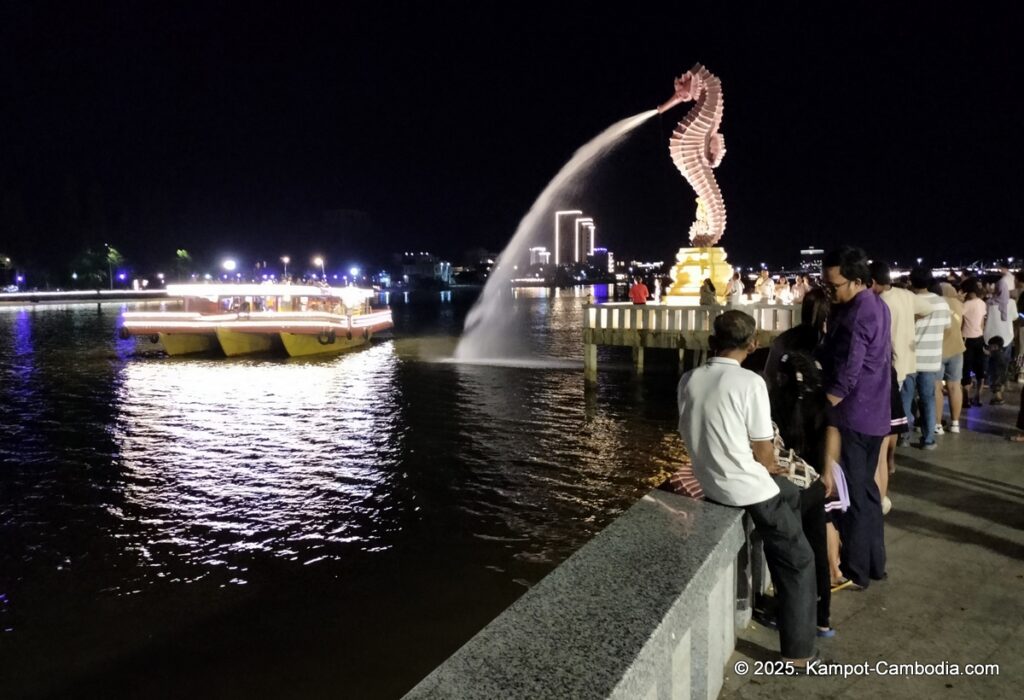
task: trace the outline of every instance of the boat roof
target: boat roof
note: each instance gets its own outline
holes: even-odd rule
[[[250,283],[233,284],[216,283],[212,284],[168,284],[166,288],[168,296],[195,297],[216,300],[215,299],[245,296],[274,297],[297,297],[341,298],[348,306],[375,295],[373,290],[353,286],[345,287],[323,287],[311,285],[299,285],[275,283],[254,284]]]

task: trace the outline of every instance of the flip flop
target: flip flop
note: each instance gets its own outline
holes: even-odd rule
[[[1008,440],[1015,443],[1024,443],[1024,434],[1018,434],[1014,435],[1008,436]]]
[[[820,638],[833,638],[836,634],[836,630],[830,627],[825,629],[819,627],[816,631],[816,635]]]

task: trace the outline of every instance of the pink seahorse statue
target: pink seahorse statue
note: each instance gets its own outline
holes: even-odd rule
[[[658,111],[662,113],[683,102],[696,101],[688,113],[677,125],[670,139],[669,150],[673,162],[699,197],[698,216],[690,231],[691,244],[696,247],[715,246],[725,231],[726,215],[723,199],[712,170],[720,164],[725,154],[724,138],[719,131],[723,110],[723,99],[720,79],[698,63],[689,71],[674,81],[676,91],[673,97],[659,107]]]

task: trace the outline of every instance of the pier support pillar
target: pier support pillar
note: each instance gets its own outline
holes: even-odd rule
[[[597,382],[597,345],[592,343],[588,343],[584,345],[584,368],[585,380],[589,382]]]
[[[633,347],[632,351],[633,355],[633,361],[637,374],[643,374],[644,354],[644,347],[639,345]]]

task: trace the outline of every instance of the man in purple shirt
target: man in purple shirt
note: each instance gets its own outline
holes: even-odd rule
[[[839,461],[843,468],[849,489],[850,507],[838,522],[842,542],[841,568],[857,589],[867,588],[870,579],[880,580],[885,577],[886,560],[880,495],[874,477],[883,438],[890,432],[891,408],[891,360],[890,313],[886,305],[870,289],[871,281],[868,262],[863,249],[844,246],[827,254],[823,261],[824,281],[835,303],[822,352],[826,394],[831,406],[828,423],[839,430],[841,441]]]

